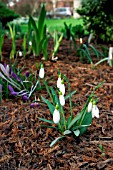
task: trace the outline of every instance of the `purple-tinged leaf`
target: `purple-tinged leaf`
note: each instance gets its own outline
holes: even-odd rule
[[[10,85],[8,85],[8,90],[9,88],[10,92],[14,92],[14,90],[12,86]]]
[[[19,78],[21,77],[18,77],[13,71],[11,75],[14,79],[15,79],[20,82],[21,82],[23,81]]]

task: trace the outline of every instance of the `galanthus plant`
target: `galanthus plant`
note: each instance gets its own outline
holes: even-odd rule
[[[54,128],[58,130],[61,134],[61,135],[54,140],[50,145],[51,146],[53,146],[58,140],[63,138],[70,134],[74,134],[76,137],[81,135],[86,132],[87,128],[91,125],[92,121],[93,118],[95,117],[99,118],[99,110],[96,104],[97,102],[97,98],[95,94],[94,95],[95,90],[99,88],[103,83],[101,83],[97,86],[96,86],[94,90],[89,97],[86,102],[82,110],[76,115],[75,116],[72,110],[72,95],[76,93],[76,90],[72,92],[70,90],[70,84],[66,76],[60,74],[57,81],[56,89],[55,91],[53,87],[48,87],[49,90],[50,88],[49,95],[51,91],[50,99],[51,97],[51,101],[42,97],[42,99],[48,106],[53,118],[53,120],[49,120],[42,118],[39,117],[39,119],[47,123],[49,123],[53,125],[55,124],[57,126],[49,126],[49,128]],[[68,88],[68,95],[65,95],[65,93],[62,93],[60,90],[62,86],[62,79],[64,84],[64,81],[66,81]],[[68,113],[70,112],[70,116],[69,114],[68,118],[64,110],[67,99],[69,99],[69,105],[70,105]],[[63,85],[64,89],[63,88],[64,92],[65,86]],[[57,96],[59,95],[59,97]],[[61,77],[62,75],[62,78]],[[58,83],[59,82],[61,83]],[[58,95],[57,94],[58,92]]]
[[[40,77],[43,78],[44,76],[44,67],[42,63],[41,66],[39,73],[40,71],[39,75],[40,74],[37,81],[36,75],[34,75],[34,76],[28,72],[27,71],[25,75],[23,75],[19,72],[21,71],[14,70],[13,69],[13,68],[8,65],[6,65],[0,64],[0,83],[1,85],[4,84],[4,81],[8,83],[5,84],[7,84],[7,88],[5,91],[9,91],[7,90],[8,88],[11,94],[11,95],[20,97],[21,96],[23,100],[28,100],[36,89],[39,87],[37,87],[38,85],[41,89],[40,84]],[[43,66],[43,71],[41,71],[41,70]],[[17,73],[15,72],[17,71]]]

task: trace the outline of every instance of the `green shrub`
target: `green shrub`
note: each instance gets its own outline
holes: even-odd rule
[[[113,0],[82,0],[82,4],[80,9],[77,10],[77,11],[83,18],[84,24],[89,32],[89,33],[93,32],[97,37],[98,41],[100,38],[100,40],[108,42],[113,41],[113,33],[112,35],[113,29]]]
[[[4,26],[8,23],[7,22],[11,21],[16,18],[20,16],[17,14],[12,10],[6,7],[7,6],[0,1],[0,22],[2,22],[3,27]]]

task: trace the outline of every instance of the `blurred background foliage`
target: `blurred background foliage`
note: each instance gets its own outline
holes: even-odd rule
[[[4,3],[3,4],[1,0],[0,1],[0,21],[4,27],[8,22],[9,22],[18,17],[19,17],[19,14],[18,14],[12,10],[7,7]]]
[[[113,33],[112,35],[113,29],[113,0],[82,0],[81,7],[81,8],[76,11],[83,17],[84,24],[86,29],[89,33],[92,33],[92,31],[97,38],[97,41],[112,42],[113,40]]]

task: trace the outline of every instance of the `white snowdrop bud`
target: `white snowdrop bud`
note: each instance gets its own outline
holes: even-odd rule
[[[22,58],[22,54],[23,55],[21,51],[18,52],[20,58],[21,56]]]
[[[88,105],[88,112],[91,112],[92,110],[93,105],[91,101],[90,101]]]
[[[60,113],[58,109],[58,106],[56,106],[53,114],[53,121],[55,124],[59,123],[60,119]]]
[[[41,67],[39,71],[39,76],[40,78],[44,78],[44,67],[42,63],[41,66]]]
[[[61,91],[59,94],[59,100],[61,105],[64,106],[65,105],[65,101],[64,94],[63,96]]]
[[[57,87],[60,88],[61,82],[62,81],[61,78],[61,73],[58,77],[57,83]]]
[[[61,91],[63,96],[65,93],[65,89],[64,80],[62,80],[61,83],[59,90],[60,88],[60,93]]]
[[[95,118],[99,118],[99,110],[97,106],[97,105],[94,104],[92,108],[92,118],[97,117]]]

